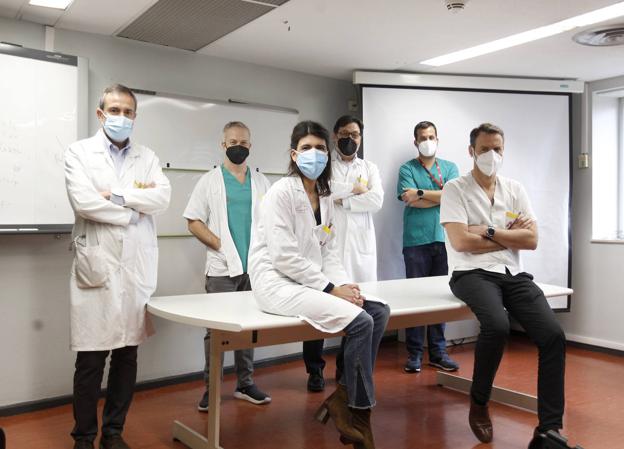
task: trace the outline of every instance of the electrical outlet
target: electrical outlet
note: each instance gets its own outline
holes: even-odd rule
[[[356,100],[348,100],[348,108],[349,112],[357,112],[358,109],[358,105]]]
[[[589,168],[589,154],[587,153],[580,153],[578,157],[578,168],[580,169],[584,169]]]

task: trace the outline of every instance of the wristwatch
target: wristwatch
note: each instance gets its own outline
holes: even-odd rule
[[[417,191],[417,195],[421,200],[424,195],[424,191],[422,189],[418,189]]]
[[[493,238],[495,234],[495,230],[494,226],[490,225],[487,227],[486,234],[486,238],[491,239]]]

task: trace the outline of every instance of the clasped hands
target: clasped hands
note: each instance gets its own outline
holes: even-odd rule
[[[361,294],[359,286],[356,284],[346,284],[333,288],[330,293],[335,296],[347,301],[359,307],[362,307],[365,299],[365,297]]]

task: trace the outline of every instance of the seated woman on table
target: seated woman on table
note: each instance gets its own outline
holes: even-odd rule
[[[335,392],[322,404],[315,417],[324,423],[332,417],[344,444],[352,444],[359,449],[374,449],[374,442],[370,422],[370,413],[375,401],[372,372],[379,345],[389,317],[389,306],[364,298],[357,284],[350,283],[337,253],[335,238],[333,202],[330,197],[331,162],[328,156],[329,132],[319,124],[309,120],[296,124],[291,137],[290,166],[288,175],[275,183],[267,192],[261,204],[260,218],[256,223],[249,256],[249,271],[254,295],[261,309],[269,313],[300,317],[319,330],[328,333],[344,332],[346,336],[344,351],[344,369]]]

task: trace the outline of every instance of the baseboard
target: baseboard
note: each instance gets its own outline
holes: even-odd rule
[[[589,350],[595,352],[603,353],[620,356],[624,356],[624,344],[607,340],[599,339],[571,334],[566,334],[567,344],[571,346]]]
[[[12,416],[51,408],[66,405],[72,403],[72,395],[63,395],[60,396],[25,402],[0,407],[0,417]],[[136,384],[135,391],[142,391],[195,381],[203,379],[203,371],[188,373],[160,378],[141,381]],[[254,362],[254,367],[257,368],[267,367],[302,359],[302,352],[290,354],[263,359]],[[334,354],[338,352],[340,346],[324,347],[324,354]],[[234,366],[232,365],[224,368],[224,374],[229,374],[234,373]],[[385,336],[383,340],[396,340],[396,337],[390,336]],[[101,389],[101,398],[105,395],[106,389]]]

